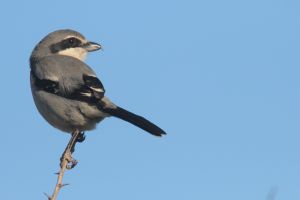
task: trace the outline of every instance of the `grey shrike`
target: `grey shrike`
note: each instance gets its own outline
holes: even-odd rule
[[[105,90],[101,82],[97,77],[95,73],[84,61],[87,53],[101,49],[99,44],[86,40],[84,36],[76,31],[66,29],[56,31],[49,34],[38,43],[31,54],[30,61],[30,66],[31,70],[30,75],[31,89],[35,104],[41,115],[53,126],[65,132],[72,133],[76,131],[82,132],[94,129],[97,123],[106,117],[113,116],[124,120],[156,136],[161,136],[166,133],[160,128],[146,119],[130,112],[112,103],[105,95]]]

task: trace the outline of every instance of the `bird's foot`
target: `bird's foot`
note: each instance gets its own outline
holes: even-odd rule
[[[60,159],[61,162],[60,163],[61,168],[63,168],[64,165],[66,168],[67,169],[71,169],[75,167],[77,165],[78,161],[73,158],[72,155],[73,154],[75,150],[75,146],[77,142],[82,142],[86,139],[85,138],[84,132],[81,132],[77,130],[73,132],[70,140],[63,154]]]
[[[61,165],[62,165],[64,160],[67,162],[66,169],[71,169],[75,167],[77,165],[78,161],[72,157],[72,153],[69,151],[68,151],[64,153],[60,160],[61,160]]]
[[[82,143],[84,141],[85,141],[86,136],[85,136],[84,132],[80,132],[80,133],[77,138],[77,142]]]

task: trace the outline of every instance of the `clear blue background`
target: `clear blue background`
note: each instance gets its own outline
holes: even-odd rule
[[[37,111],[31,97],[28,59],[35,44],[49,32],[63,28],[71,28],[79,31],[92,41],[102,43],[104,51],[92,53],[86,62],[94,68],[107,90],[107,95],[117,104],[146,117],[165,129],[169,133],[166,137],[156,138],[129,124],[114,118],[105,119],[94,131],[88,132],[86,141],[78,146],[74,155],[79,161],[78,166],[66,174],[63,182],[72,184],[61,191],[58,199],[87,199],[174,200],[193,199],[218,200],[251,200],[266,199],[270,191],[277,191],[276,200],[287,200],[300,199],[300,94],[299,90],[300,42],[300,2],[295,0],[254,0],[248,1],[230,0],[194,1],[190,0],[112,1],[21,1],[12,0],[0,2],[1,46],[0,50],[1,84],[0,194],[2,199],[8,200],[27,199],[45,199],[43,192],[51,194],[56,181],[54,173],[58,170],[59,158],[70,137],[47,124]]]

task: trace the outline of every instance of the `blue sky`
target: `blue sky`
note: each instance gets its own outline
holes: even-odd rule
[[[168,132],[166,137],[156,138],[131,125],[114,118],[105,119],[94,131],[88,132],[86,141],[78,146],[74,156],[80,161],[77,167],[65,175],[64,182],[72,184],[62,190],[58,199],[125,199],[136,200],[169,199],[242,200],[265,199],[272,188],[277,190],[276,200],[300,199],[300,169],[300,105],[299,81],[300,49],[300,2],[291,0],[261,0],[241,1],[235,0],[191,1],[157,1],[95,1],[18,1],[13,0],[0,3],[1,45],[0,49],[2,77],[1,119],[2,131],[0,143],[1,160],[0,171],[0,194],[3,199],[45,199],[43,192],[51,194],[57,177],[53,174],[58,170],[59,157],[70,137],[47,124],[37,111],[31,97],[28,59],[35,44],[49,32],[63,28],[71,28],[81,32],[89,39],[102,44],[104,51],[92,53],[86,61],[96,72],[105,86],[108,96],[117,104],[152,120]]]

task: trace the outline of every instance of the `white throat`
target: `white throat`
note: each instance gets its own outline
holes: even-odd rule
[[[69,48],[58,52],[59,55],[64,55],[68,56],[73,57],[82,61],[84,61],[85,60],[87,55],[87,51],[85,49],[78,47],[74,48]]]

